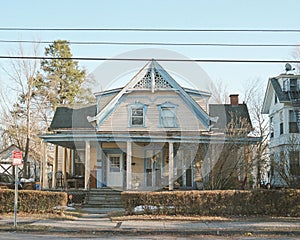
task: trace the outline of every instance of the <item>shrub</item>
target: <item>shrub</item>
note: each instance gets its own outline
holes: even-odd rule
[[[50,192],[42,191],[26,190],[18,191],[18,212],[35,213],[50,213],[54,211],[54,207],[59,206],[67,206],[67,194],[62,192]],[[14,194],[15,196],[14,190],[0,190],[0,213],[6,213],[14,211]]]
[[[170,215],[175,214],[185,215],[222,216],[259,215],[270,216],[300,216],[300,190],[287,189],[289,190],[257,190],[253,191],[237,190],[196,191],[152,192],[122,192],[122,201],[126,211],[129,214],[134,214],[136,206],[141,206],[146,214],[166,214]]]

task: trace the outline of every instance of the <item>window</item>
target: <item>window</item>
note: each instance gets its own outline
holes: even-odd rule
[[[279,113],[280,127],[280,135],[284,133],[284,129],[283,118],[283,111],[280,111]]]
[[[270,173],[269,177],[274,177],[275,173],[275,161],[274,154],[270,154]]]
[[[120,156],[111,156],[109,157],[110,165],[110,172],[120,172],[121,168],[120,170]]]
[[[289,133],[298,133],[298,128],[295,114],[293,110],[289,110]]]
[[[177,124],[177,105],[172,104],[167,102],[168,103],[166,103],[159,105],[160,117],[160,123],[161,127],[174,128],[178,127]]]
[[[291,151],[289,155],[290,155],[290,173],[295,176],[300,176],[300,172],[299,155],[299,151]]]
[[[282,121],[280,124],[280,134],[283,134],[284,133],[284,129]]]
[[[275,104],[279,101],[278,100],[276,93],[275,96],[274,100]]]
[[[298,88],[297,79],[290,79],[290,91],[298,91]]]
[[[273,117],[270,117],[270,137],[273,138],[274,136],[274,130],[273,121]]]
[[[135,103],[137,104],[131,105],[129,107],[129,127],[145,127],[145,115],[147,107],[146,105],[139,103]]]
[[[175,124],[176,122],[175,110],[174,108],[166,107],[162,107],[161,110],[161,118],[162,126],[167,127],[174,127],[177,125]]]
[[[144,112],[143,108],[132,108],[131,113],[131,125],[134,126],[143,126],[144,122]]]

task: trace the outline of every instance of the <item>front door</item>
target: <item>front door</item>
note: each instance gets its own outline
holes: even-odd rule
[[[123,187],[123,163],[122,154],[108,154],[107,174],[107,186],[112,187]]]
[[[164,163],[163,165],[162,151],[148,150],[146,151],[145,166],[146,173],[145,178],[145,184],[146,188],[159,188],[163,187],[164,183],[163,175],[163,171]]]
[[[184,149],[177,151],[177,152],[174,163],[175,177],[177,185],[177,186],[185,188],[192,188],[193,186],[193,172],[192,167],[193,157],[193,151],[188,149]]]

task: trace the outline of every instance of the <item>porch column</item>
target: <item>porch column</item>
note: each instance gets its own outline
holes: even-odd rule
[[[68,149],[68,168],[67,166],[68,173],[72,176],[73,176],[73,172],[72,167],[73,163],[72,154],[72,149]]]
[[[132,186],[132,164],[131,166],[132,162],[132,143],[129,141],[127,141],[127,151],[126,164],[127,168],[126,175],[126,190],[130,190]]]
[[[54,154],[53,168],[52,173],[52,184],[51,188],[54,188],[52,189],[56,188],[56,180],[55,173],[57,172],[58,162],[58,145],[55,145]]]
[[[103,186],[104,167],[103,158],[103,152],[101,142],[99,142],[95,145],[97,145],[97,155],[96,170],[97,184],[97,188],[102,188]]]
[[[63,181],[63,187],[66,187],[66,177],[67,167],[67,163],[68,149],[66,148],[64,148],[63,160],[62,165]]]
[[[89,141],[85,141],[85,174],[84,189],[87,190],[89,189],[90,171],[90,143]]]
[[[174,172],[174,158],[173,147],[173,143],[171,142],[169,142],[169,190],[173,190],[173,186]]]
[[[43,152],[42,150],[43,155],[42,160],[43,160],[42,167],[42,188],[45,189],[49,187],[48,180],[48,174],[47,157],[47,143],[43,142],[42,144]]]
[[[75,151],[76,150],[72,149],[70,151],[70,157],[71,161],[70,159],[71,163],[71,175],[74,176],[75,174]]]

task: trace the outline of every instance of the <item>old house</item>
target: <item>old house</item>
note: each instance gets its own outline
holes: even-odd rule
[[[64,187],[81,187],[85,189],[108,187],[125,190],[153,190],[165,188],[171,190],[177,188],[192,189],[205,186],[207,181],[211,181],[212,170],[217,163],[222,151],[229,144],[234,145],[241,153],[244,146],[258,142],[257,138],[248,137],[249,130],[244,131],[241,123],[245,120],[251,126],[249,115],[245,104],[239,104],[236,95],[232,97],[233,101],[230,105],[209,105],[210,93],[190,88],[184,88],[160,65],[153,59],[145,65],[124,87],[102,91],[95,94],[96,98],[96,105],[70,107],[64,106],[58,107],[56,111],[50,127],[50,132],[41,136],[45,144],[54,144],[56,150],[55,159],[53,163],[52,186],[57,186],[57,181],[62,182]],[[237,179],[244,174],[242,169],[236,168],[231,176]],[[44,170],[43,179],[43,188],[48,188],[48,175]],[[232,134],[227,127],[229,123],[232,128],[241,130],[239,134]],[[59,172],[59,179],[54,175]]]
[[[300,75],[290,74],[291,68],[288,63],[286,66],[286,73],[280,75],[269,79],[264,99],[262,110],[262,114],[268,114],[270,127],[270,164],[269,181],[272,186],[279,187],[297,187],[300,183],[300,160],[299,156],[300,150],[299,143],[300,111]]]

